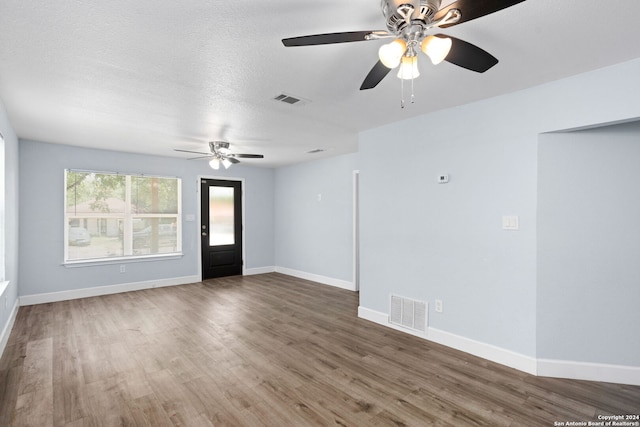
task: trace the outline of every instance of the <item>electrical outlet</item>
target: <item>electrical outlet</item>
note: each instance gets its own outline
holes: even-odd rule
[[[443,304],[442,300],[435,299],[435,311],[439,313],[442,313],[443,311]]]
[[[126,271],[126,266],[124,265],[120,265],[120,273],[125,273]]]

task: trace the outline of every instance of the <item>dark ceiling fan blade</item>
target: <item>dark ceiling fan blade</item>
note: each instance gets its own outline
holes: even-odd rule
[[[300,46],[305,46],[329,44],[363,41],[367,40],[366,36],[375,33],[379,33],[379,31],[353,31],[351,32],[347,32],[331,33],[311,35],[295,37],[282,39],[282,43],[287,47]]]
[[[260,159],[264,158],[264,155],[260,154],[238,154],[234,153],[234,154],[229,155],[229,157],[244,158],[251,158]]]
[[[387,67],[379,60],[370,71],[361,85],[360,90],[365,90],[370,89],[375,87],[384,79],[391,69]]]
[[[445,61],[475,72],[482,73],[488,70],[499,62],[494,56],[482,49],[470,43],[463,40],[441,34],[436,34],[436,37],[444,38],[449,37],[452,41],[452,45],[449,54],[446,56]]]
[[[231,163],[236,164],[240,163],[240,160],[237,159],[233,157],[226,157]]]
[[[207,153],[192,151],[188,150],[174,149],[174,151],[181,152],[189,153],[194,154],[199,154],[205,156],[210,156],[211,154],[212,153]]]
[[[477,0],[458,0],[442,9],[437,12],[434,17],[434,22],[444,17],[449,10],[454,9],[458,9],[461,13],[461,17],[459,21],[453,24],[446,24],[441,26],[441,28],[445,28],[475,19],[501,10],[515,5],[526,0],[485,0],[481,1]]]

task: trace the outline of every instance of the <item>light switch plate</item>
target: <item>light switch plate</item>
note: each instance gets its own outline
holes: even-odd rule
[[[519,230],[519,217],[517,216],[510,215],[506,215],[502,217],[502,229],[505,230]]]

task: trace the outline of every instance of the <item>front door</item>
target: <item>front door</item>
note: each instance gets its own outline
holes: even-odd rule
[[[208,179],[201,179],[201,235],[202,257],[202,280],[220,277],[238,275],[242,274],[243,261],[242,256],[242,190],[240,181],[232,181]]]

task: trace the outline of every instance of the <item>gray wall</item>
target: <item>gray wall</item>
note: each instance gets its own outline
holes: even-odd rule
[[[205,161],[193,161],[164,157],[147,156],[20,140],[19,144],[20,184],[20,215],[21,219],[19,256],[20,260],[20,295],[30,295],[100,286],[156,280],[198,275],[198,253],[199,223],[195,222],[184,222],[184,216],[188,214],[197,215],[198,199],[198,175],[245,178],[245,268],[273,267],[274,263],[273,254],[273,224],[274,174],[273,169],[237,166],[225,171],[213,171]],[[64,184],[64,168],[176,176],[182,178],[183,222],[183,258],[175,260],[137,262],[128,264],[125,273],[119,273],[119,265],[107,265],[65,268],[63,264]]]
[[[582,361],[640,366],[640,339],[632,338],[640,325],[640,215],[640,122],[579,132],[541,135],[539,147],[538,182],[538,331],[538,357],[546,359],[572,360],[580,355]]]
[[[536,340],[551,340],[555,333],[547,324],[537,324],[537,259],[536,255],[537,147],[539,133],[640,117],[640,61],[636,60],[616,66],[572,77],[545,85],[396,123],[361,133],[359,142],[361,181],[361,307],[388,313],[389,295],[393,293],[430,302],[430,327],[529,356],[536,357]],[[520,231],[501,230],[502,215],[519,215]],[[585,356],[577,349],[564,354],[570,360],[584,360]],[[435,180],[439,173],[450,173],[450,184],[437,184]],[[620,324],[603,319],[602,330],[615,330]],[[433,299],[443,299],[444,313],[435,313]],[[584,342],[590,339],[589,333],[575,338]]]
[[[0,302],[0,333],[4,330],[17,299],[19,278],[18,273],[18,171],[18,139],[10,123],[3,106],[0,101],[0,131],[4,137],[5,145],[4,181],[5,187],[5,279],[11,283],[4,294],[7,298],[5,307],[4,300]]]
[[[357,169],[357,154],[350,154],[322,160],[313,161],[277,169],[275,173],[275,257],[277,266],[336,279],[352,282],[353,277],[353,171]]]

